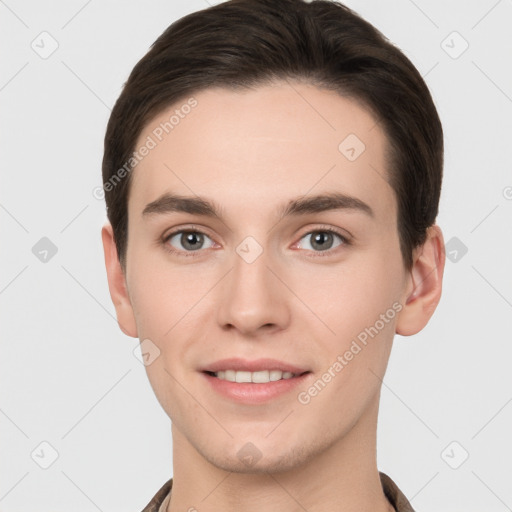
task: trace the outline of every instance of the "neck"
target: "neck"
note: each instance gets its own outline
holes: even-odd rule
[[[171,499],[168,512],[189,511],[213,512],[217,511],[234,512],[242,509],[246,512],[293,512],[300,511],[317,512],[353,512],[357,511],[388,512],[395,510],[384,495],[376,462],[376,426],[378,407],[378,401],[346,435],[299,466],[288,471],[249,473],[237,473],[223,470],[208,461],[193,447],[185,436],[173,424],[173,458],[174,472]]]

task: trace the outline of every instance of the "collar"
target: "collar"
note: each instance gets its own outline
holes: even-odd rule
[[[397,512],[414,512],[414,510],[405,496],[392,479],[386,474],[382,472],[379,472],[380,477],[383,490],[385,495]],[[172,485],[172,478],[161,487],[142,512],[165,512],[170,500]]]

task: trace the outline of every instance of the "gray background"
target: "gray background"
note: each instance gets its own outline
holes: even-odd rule
[[[170,422],[154,397],[138,355],[138,340],[126,337],[118,329],[107,286],[99,231],[105,219],[104,203],[92,194],[101,183],[100,169],[104,131],[111,108],[132,68],[160,33],[176,18],[207,6],[206,1],[168,1],[58,0],[45,2],[2,0],[0,6],[1,63],[0,68],[0,160],[1,164],[0,215],[2,231],[0,291],[1,336],[0,383],[0,511],[140,511],[172,473]],[[412,59],[430,86],[445,129],[446,165],[439,219],[448,247],[443,299],[429,326],[413,338],[397,337],[383,386],[378,441],[378,465],[400,485],[417,511],[512,511],[512,389],[510,365],[512,358],[512,228],[512,0],[448,1],[405,0],[346,2],[374,24]]]

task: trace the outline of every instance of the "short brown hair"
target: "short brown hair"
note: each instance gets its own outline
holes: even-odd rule
[[[231,0],[185,16],[170,25],[133,69],[112,111],[106,131],[102,170],[108,218],[112,226],[120,263],[125,266],[128,231],[128,201],[132,173],[125,170],[142,129],[162,111],[188,96],[210,87],[240,88],[253,87],[279,79],[298,79],[354,99],[370,110],[386,133],[389,145],[388,180],[396,195],[398,208],[397,222],[404,265],[411,269],[413,249],[425,242],[427,229],[437,217],[443,169],[443,137],[442,126],[428,88],[418,71],[406,56],[374,27],[343,4],[327,0],[317,0],[307,3],[302,0]],[[127,178],[112,181],[123,167]]]

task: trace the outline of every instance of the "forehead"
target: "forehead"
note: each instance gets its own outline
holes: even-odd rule
[[[260,214],[265,207],[283,203],[284,199],[312,193],[336,191],[357,196],[377,209],[394,209],[394,196],[386,178],[387,139],[376,119],[354,100],[315,86],[296,82],[279,82],[244,91],[221,88],[210,88],[186,98],[160,113],[142,130],[135,149],[147,145],[152,147],[133,170],[129,207],[141,213],[145,205],[167,192],[211,197],[220,203]]]

